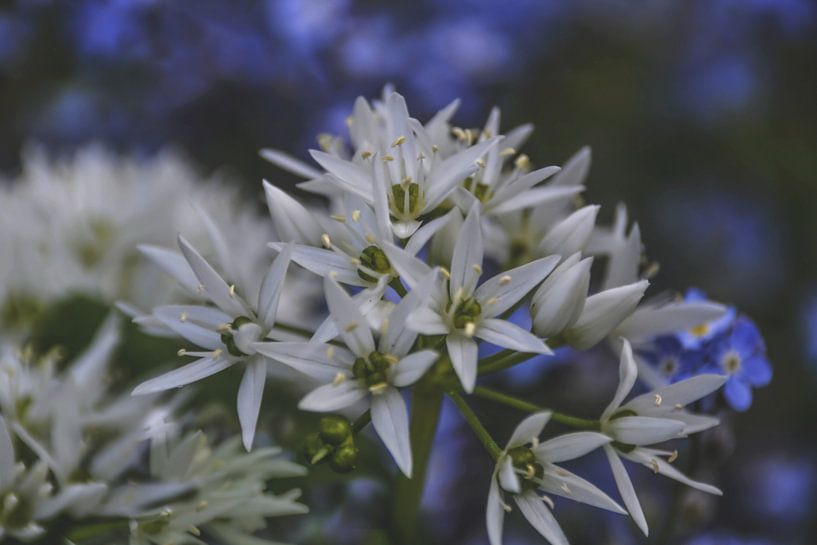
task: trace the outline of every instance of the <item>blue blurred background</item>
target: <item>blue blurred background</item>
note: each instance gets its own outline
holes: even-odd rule
[[[728,544],[812,544],[817,542],[817,394],[817,23],[817,4],[807,0],[504,0],[428,0],[380,3],[369,0],[74,0],[0,1],[0,170],[11,175],[19,168],[21,147],[36,141],[61,154],[93,141],[124,152],[149,154],[172,144],[209,170],[226,165],[245,181],[247,195],[258,199],[262,176],[284,185],[296,181],[263,162],[256,152],[263,147],[279,148],[304,158],[319,132],[344,132],[344,120],[356,95],[373,96],[389,81],[407,96],[413,114],[423,120],[458,96],[464,100],[456,121],[462,126],[481,125],[491,105],[501,106],[506,127],[532,120],[538,128],[525,150],[539,163],[561,163],[583,144],[594,147],[588,199],[606,206],[608,222],[615,204],[624,200],[641,226],[649,257],[661,263],[658,288],[698,286],[714,299],[736,305],[760,324],[776,374],[772,386],[757,392],[750,413],[733,415],[723,433],[702,447],[717,450],[726,498],[717,502],[691,495],[677,499],[688,524],[651,538],[653,543]],[[445,543],[482,543],[486,465],[463,468],[458,456],[479,449],[453,413],[442,422],[446,448],[431,466],[435,480],[426,501]],[[559,519],[576,526],[574,543],[629,543],[630,529],[624,520],[612,520],[603,531],[582,524],[583,517],[600,515],[566,507]],[[523,380],[532,398],[594,375],[592,357],[582,370],[558,366]],[[347,492],[359,511],[378,490],[363,483]],[[609,478],[590,461],[585,471]],[[518,544],[529,535],[520,529]]]

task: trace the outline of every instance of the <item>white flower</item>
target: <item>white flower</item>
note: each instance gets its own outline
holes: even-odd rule
[[[620,358],[619,385],[613,398],[603,413],[601,419],[601,431],[615,441],[604,446],[618,489],[631,516],[644,534],[648,535],[648,526],[631,481],[619,457],[639,463],[658,473],[705,492],[721,496],[721,491],[713,486],[695,481],[682,474],[669,463],[677,456],[677,452],[654,449],[647,446],[678,438],[710,428],[719,422],[715,418],[688,413],[684,407],[710,394],[725,384],[726,377],[718,375],[699,375],[637,397],[626,403],[622,403],[634,385],[638,374],[630,343],[624,339]]]
[[[184,263],[175,254],[154,252],[150,254],[164,270],[173,274],[181,283],[189,288],[195,283],[194,290],[217,307],[198,305],[169,305],[156,308],[153,312],[153,318],[203,350],[182,350],[179,354],[196,358],[193,362],[143,383],[134,390],[135,395],[153,393],[183,386],[210,376],[242,361],[246,366],[237,396],[238,412],[245,448],[251,449],[267,374],[268,359],[255,352],[254,343],[271,335],[275,336],[274,327],[285,276],[290,260],[291,246],[286,246],[269,268],[257,295],[257,303],[253,306],[243,299],[235,284],[229,284],[181,235],[178,242],[184,257]]]
[[[547,354],[552,353],[543,341],[515,324],[497,317],[517,303],[552,271],[559,260],[558,256],[543,258],[497,275],[476,286],[482,273],[483,249],[479,209],[475,206],[469,213],[460,230],[455,247],[448,281],[437,285],[425,305],[410,315],[406,325],[424,335],[445,335],[448,352],[453,367],[466,391],[473,391],[477,374],[477,343],[473,337],[504,347],[522,352]],[[408,283],[416,287],[428,273],[428,266],[397,247],[389,245],[385,250],[394,266]]]
[[[545,280],[532,296],[531,305],[531,311],[534,332],[544,338],[554,337],[575,324],[583,311],[587,298],[590,280],[590,275],[593,258],[583,258],[577,253],[564,260]]]
[[[437,352],[430,350],[410,351],[418,334],[405,327],[406,317],[421,304],[437,273],[432,270],[424,280],[425,290],[421,287],[415,288],[397,304],[383,323],[377,344],[367,321],[361,313],[356,303],[338,284],[330,274],[325,279],[325,293],[332,319],[336,322],[341,338],[349,349],[321,343],[257,343],[254,348],[260,353],[288,365],[324,383],[301,400],[299,407],[305,410],[324,412],[338,411],[365,399],[370,405],[373,425],[399,467],[407,476],[411,476],[412,464],[407,410],[398,388],[414,384],[438,358]]]
[[[582,311],[575,323],[564,331],[564,337],[571,346],[578,349],[588,349],[604,339],[628,316],[633,312],[649,284],[646,279],[623,286],[609,289],[595,294],[587,298]]]
[[[619,505],[591,483],[555,464],[583,456],[610,442],[610,438],[595,432],[580,432],[565,434],[541,443],[538,438],[552,414],[546,411],[530,415],[517,426],[496,464],[489,492],[486,518],[490,545],[500,545],[505,511],[512,510],[504,498],[504,494],[511,494],[519,509],[532,526],[553,545],[567,545],[567,540],[551,512],[553,505],[549,498],[539,496],[539,490],[621,514],[627,514]]]

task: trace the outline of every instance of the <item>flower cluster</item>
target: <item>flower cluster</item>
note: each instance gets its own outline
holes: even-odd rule
[[[160,403],[155,396],[137,397],[113,393],[109,386],[114,351],[120,340],[120,322],[115,316],[108,319],[84,353],[66,364],[56,349],[39,356],[30,348],[3,347],[0,363],[0,539],[7,537],[28,541],[54,542],[64,537],[126,542],[136,545],[163,545],[167,543],[200,543],[198,535],[216,536],[227,542],[246,542],[268,517],[305,513],[306,508],[297,502],[298,489],[278,496],[263,489],[270,479],[303,475],[305,468],[280,458],[278,448],[262,448],[249,455],[241,451],[238,439],[213,444],[200,432],[187,432],[173,419],[183,398]]]
[[[591,152],[583,148],[562,167],[537,167],[519,150],[532,129],[526,125],[503,134],[496,108],[481,129],[457,127],[451,121],[459,105],[455,101],[424,124],[410,116],[404,98],[388,88],[379,101],[357,100],[348,119],[349,139],[325,135],[312,153],[317,168],[274,150],[263,150],[263,157],[305,179],[298,186],[321,200],[308,205],[266,181],[264,187],[276,237],[267,244],[278,256],[261,270],[233,254],[213,220],[206,220],[216,259],[209,259],[187,237],[178,237],[179,252],[148,246],[142,251],[181,284],[188,298],[178,304],[162,305],[136,319],[147,330],[183,337],[188,344],[178,354],[195,360],[141,384],[134,394],[154,394],[193,383],[237,366],[243,373],[236,400],[245,449],[252,449],[268,375],[288,369],[298,372],[297,386],[310,390],[298,403],[301,410],[328,414],[305,446],[311,463],[327,461],[335,471],[350,471],[357,463],[357,436],[370,423],[402,473],[410,479],[427,460],[442,396],[451,398],[497,464],[490,486],[487,521],[491,543],[500,544],[504,512],[510,510],[509,496],[532,525],[554,545],[568,542],[551,512],[553,494],[629,516],[646,535],[647,521],[621,459],[627,459],[707,493],[720,494],[718,488],[692,480],[671,465],[679,455],[662,444],[712,428],[718,419],[689,411],[687,407],[741,376],[729,367],[749,368],[752,355],[741,352],[752,340],[737,322],[732,328],[732,350],[742,359],[724,368],[703,368],[669,385],[652,384],[642,353],[662,340],[723,320],[731,311],[717,303],[662,295],[642,300],[656,267],[644,258],[640,230],[620,205],[611,226],[596,225],[600,207],[585,204],[580,197],[590,164]],[[619,355],[619,386],[607,408],[595,419],[574,417],[543,408],[486,387],[479,377],[505,369],[564,345],[583,351],[601,344]],[[534,414],[520,424],[503,450],[470,407],[469,396],[491,399]],[[586,480],[557,465],[597,450],[605,452],[624,507]],[[312,293],[310,284],[289,286],[289,277],[307,272],[322,282],[327,314],[316,306],[312,327],[300,327],[281,303],[284,292],[306,301]],[[581,430],[540,441],[539,437],[549,418]],[[403,520],[396,541],[413,543],[414,522]],[[653,389],[626,401],[640,374]],[[519,310],[530,314],[532,328],[522,328],[509,317]],[[492,356],[479,359],[481,347],[498,348]],[[246,283],[240,274],[257,273],[258,282]],[[405,402],[411,394],[411,419]],[[398,490],[396,504],[406,500]]]

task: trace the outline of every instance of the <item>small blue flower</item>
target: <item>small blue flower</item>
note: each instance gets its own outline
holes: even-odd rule
[[[772,377],[772,368],[766,356],[765,344],[757,327],[748,317],[740,316],[729,333],[713,341],[708,348],[710,363],[715,372],[724,373],[730,377],[724,387],[724,396],[731,407],[738,411],[746,411],[752,404],[752,389],[767,385]]]
[[[668,383],[673,383],[697,374],[706,363],[705,353],[698,349],[687,349],[676,335],[665,335],[655,339],[650,346],[640,352],[641,356],[655,369],[659,376]]]
[[[737,314],[734,307],[728,307],[725,313],[718,319],[698,325],[686,331],[679,332],[677,336],[684,349],[695,350],[702,348],[705,343],[722,334],[731,328],[735,320]],[[696,288],[690,288],[685,295],[684,300],[688,302],[705,302],[709,300],[704,292]]]

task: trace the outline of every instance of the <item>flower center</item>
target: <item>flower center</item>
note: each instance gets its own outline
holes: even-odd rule
[[[221,341],[225,346],[230,354],[237,357],[244,357],[249,355],[243,351],[239,345],[243,343],[239,340],[237,343],[236,335],[242,326],[255,325],[253,321],[249,318],[244,316],[239,316],[230,324],[230,328],[222,333],[220,337]]]
[[[674,357],[665,357],[660,363],[660,370],[663,375],[669,377],[673,375],[678,371],[679,365],[678,360]]]
[[[721,364],[724,370],[729,374],[733,374],[739,371],[741,367],[742,360],[739,354],[733,351],[729,351],[722,359]]]
[[[367,271],[385,274],[391,273],[391,264],[387,256],[380,248],[374,245],[370,245],[361,252],[359,259],[361,266],[358,270],[358,276],[362,279],[371,282],[376,282],[378,279],[370,275]]]
[[[690,329],[689,331],[693,336],[698,337],[702,337],[706,335],[709,331],[709,325],[706,323],[702,323]]]
[[[481,315],[482,309],[480,303],[474,298],[470,298],[459,302],[455,308],[452,319],[454,327],[465,330],[472,328]]]
[[[463,182],[463,187],[474,195],[477,199],[483,203],[487,202],[492,195],[491,189],[490,185],[478,182],[473,176],[468,176]]]
[[[392,355],[374,351],[366,357],[358,357],[354,362],[352,371],[355,378],[364,382],[370,388],[376,388],[388,384],[387,375],[387,370],[398,361],[396,357]]]
[[[541,479],[544,474],[544,468],[537,460],[535,455],[531,449],[525,446],[511,448],[508,452],[514,467],[522,472],[526,480]]]
[[[422,200],[420,194],[420,186],[414,182],[403,182],[391,185],[391,204],[392,212],[398,217],[416,217],[422,208]]]

